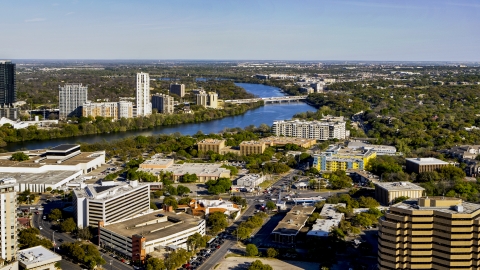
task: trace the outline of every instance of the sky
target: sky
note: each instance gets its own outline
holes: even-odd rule
[[[66,0],[0,0],[0,59],[118,59],[249,60],[348,60],[371,61],[480,61],[480,0],[266,0],[80,0],[76,1]]]

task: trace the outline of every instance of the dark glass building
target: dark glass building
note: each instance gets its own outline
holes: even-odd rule
[[[10,105],[16,102],[16,65],[10,61],[0,60],[0,106]]]

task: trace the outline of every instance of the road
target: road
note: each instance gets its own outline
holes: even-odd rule
[[[40,230],[41,235],[55,242],[56,248],[55,252],[57,252],[60,245],[65,242],[76,242],[77,240],[67,233],[63,233],[55,230],[53,224],[47,220],[43,220],[43,215],[47,215],[52,209],[56,208],[60,208],[64,204],[61,200],[52,199],[52,202],[46,203],[42,200],[39,201],[44,205],[32,205],[32,207],[37,207],[41,206],[45,209],[43,211],[39,211],[39,214],[32,214],[32,222],[33,226],[37,228],[42,227],[42,230]],[[118,270],[129,270],[133,269],[133,266],[128,265],[114,258],[109,254],[100,251],[101,255],[107,263],[104,267],[105,269]],[[65,259],[61,260],[62,269],[83,269],[80,265]],[[20,208],[27,208],[27,206],[23,206]],[[38,210],[30,210],[34,212]],[[66,258],[63,255],[62,258]],[[31,206],[29,204],[28,208]]]

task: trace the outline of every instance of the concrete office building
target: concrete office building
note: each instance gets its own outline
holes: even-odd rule
[[[226,140],[210,139],[207,138],[197,143],[198,149],[199,152],[203,152],[205,153],[209,151],[212,151],[216,153],[220,153],[221,151],[221,149],[225,148],[225,144]]]
[[[16,64],[15,64],[8,60],[0,60],[0,106],[11,105],[16,102],[16,93],[17,95],[16,86]]]
[[[407,158],[406,161],[406,172],[411,173],[413,172],[417,174],[424,172],[431,172],[441,168],[449,165],[450,164],[446,162],[435,158]]]
[[[30,248],[24,249],[19,251],[19,265],[22,269],[37,270],[56,270],[57,268],[54,263],[60,262],[63,259],[60,255],[42,246],[36,246]]]
[[[135,117],[151,115],[152,111],[152,105],[150,101],[150,79],[148,73],[137,73],[136,80],[136,113]]]
[[[284,244],[294,244],[296,240],[296,237],[300,231],[305,225],[309,217],[314,211],[316,207],[310,206],[297,205],[292,207],[292,208],[286,215],[278,224],[272,232],[271,235],[272,241],[277,242]]]
[[[185,85],[183,84],[171,84],[170,87],[170,93],[178,95],[178,96],[183,97],[185,96]]]
[[[249,188],[251,189],[256,187],[260,184],[265,181],[265,177],[264,175],[256,174],[247,174],[237,180],[237,186],[240,187]]]
[[[391,206],[389,211],[379,220],[378,247],[378,269],[383,270],[406,269],[437,269],[441,270],[480,269],[480,255],[478,251],[480,228],[480,205],[461,201],[461,199],[448,197],[423,197],[418,199],[408,200]]]
[[[205,235],[206,225],[206,221],[184,213],[167,212],[163,210],[154,211],[118,222],[112,223],[108,225],[101,221],[98,222],[99,231],[98,236],[99,246],[121,253],[135,261],[145,261],[146,255],[152,252],[156,249],[171,247],[172,248],[182,248],[187,249],[187,241],[188,237],[196,233]]]
[[[259,141],[244,141],[240,143],[240,155],[244,156],[254,154],[261,154],[265,151],[266,147],[266,146],[265,142]]]
[[[0,209],[1,213],[0,218],[0,236],[1,248],[0,252],[2,261],[9,264],[16,259],[16,254],[18,250],[17,243],[17,196],[14,188],[17,180],[10,178],[5,178],[0,180]]]
[[[63,87],[59,85],[59,119],[65,119],[68,117],[81,116],[82,114],[81,106],[87,102],[88,87],[78,83],[72,83],[70,84],[65,84]]]
[[[152,109],[157,109],[158,113],[167,114],[172,114],[174,111],[174,98],[168,95],[162,94],[154,94],[156,95],[152,95]]]
[[[99,221],[103,221],[105,225],[131,218],[137,215],[148,212],[150,208],[150,192],[149,185],[139,184],[138,181],[130,181],[129,183],[108,181],[100,184],[81,185],[81,187],[74,189],[73,203],[75,219],[79,228],[83,228],[89,226],[97,226]]]
[[[319,140],[342,139],[346,139],[349,134],[345,127],[345,121],[314,121],[292,120],[280,120],[278,121],[274,121],[272,129],[273,133],[277,136],[297,137],[302,138],[307,138]]]
[[[407,197],[411,199],[421,198],[424,194],[425,189],[415,184],[408,182],[379,182],[375,184],[375,199],[384,205],[388,205],[392,203],[396,198],[401,197]]]

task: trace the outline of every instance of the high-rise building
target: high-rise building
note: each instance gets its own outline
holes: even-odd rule
[[[416,199],[408,200],[391,206],[389,210],[380,220],[378,239],[378,270],[408,269],[441,269],[449,270],[472,269],[479,269],[480,255],[478,251],[480,228],[480,204],[464,202],[460,198],[444,197],[424,197]]]
[[[136,82],[136,117],[142,116],[146,116],[151,115],[152,111],[152,105],[150,101],[150,86],[149,81],[150,83],[149,74],[147,73],[137,73]]]
[[[0,60],[0,105],[4,106],[5,105],[10,105],[16,102],[16,65],[10,61],[6,60]]]
[[[16,191],[13,189],[17,181],[13,178],[5,178],[0,180],[0,209],[1,213],[0,218],[1,255],[2,261],[12,261],[16,259],[17,247],[17,214]]]
[[[68,117],[81,116],[82,111],[81,106],[87,102],[87,97],[88,87],[78,83],[74,83],[70,84],[66,84],[65,86],[59,86],[59,119],[65,119]]]
[[[208,93],[202,90],[196,94],[196,104],[208,108],[218,108],[218,94],[214,92],[208,92]]]
[[[171,93],[175,94],[181,97],[184,97],[185,95],[185,85],[183,84],[171,84],[170,87],[170,93]]]
[[[162,94],[154,94],[156,95],[152,95],[152,109],[157,109],[158,113],[168,114],[172,114],[174,111],[174,98],[168,95]]]

